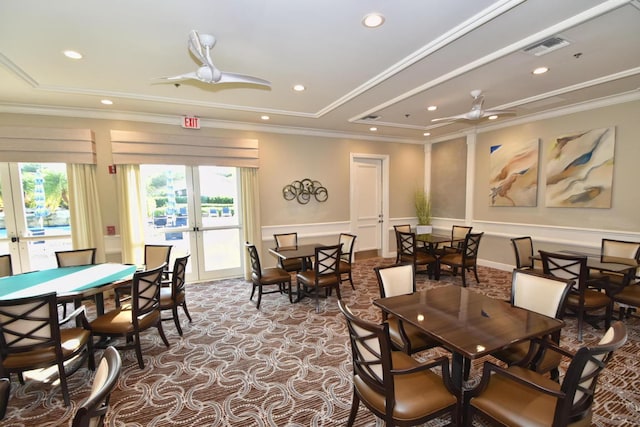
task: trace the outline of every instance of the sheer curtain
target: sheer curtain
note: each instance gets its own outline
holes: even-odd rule
[[[260,211],[258,168],[240,168],[240,184],[241,188],[240,195],[240,201],[243,229],[243,237],[245,242],[250,242],[254,244],[259,253],[261,253],[261,234]],[[243,249],[244,269],[245,280],[251,280],[251,265],[249,260],[247,251]]]
[[[105,257],[103,228],[96,178],[96,164],[67,164],[67,170],[69,197],[70,221],[72,233],[72,244],[74,249],[96,248],[96,262],[105,262]]]
[[[142,196],[141,194],[142,186],[139,165],[118,165],[118,170],[116,174],[117,180],[120,232],[122,248],[122,260],[124,263],[143,264],[144,240],[144,211],[141,205]]]

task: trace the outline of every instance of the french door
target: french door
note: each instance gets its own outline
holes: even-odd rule
[[[0,253],[7,253],[11,254],[14,273],[26,272],[51,268],[55,268],[56,264],[55,251],[72,249],[71,228],[69,221],[69,208],[66,164],[56,163],[0,163]]]
[[[142,192],[146,209],[145,243],[173,245],[171,262],[177,257],[187,253],[191,254],[187,269],[187,280],[194,281],[238,276],[243,274],[242,263],[242,255],[244,248],[242,241],[242,225],[239,210],[239,182],[237,169],[230,167],[165,165],[140,165],[140,171],[144,187]]]

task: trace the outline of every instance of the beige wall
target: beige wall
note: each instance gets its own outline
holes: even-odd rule
[[[640,196],[637,190],[638,176],[637,170],[640,163],[640,102],[630,102],[622,104],[531,123],[490,132],[479,134],[477,140],[475,186],[474,220],[482,220],[608,229],[627,231],[640,231]],[[545,208],[545,166],[549,150],[556,137],[579,131],[610,127],[616,127],[612,205],[611,209],[579,208]],[[497,207],[489,205],[488,177],[489,167],[489,149],[491,145],[504,144],[513,141],[528,141],[534,138],[540,138],[538,202],[536,207]]]
[[[432,215],[437,217],[461,219],[465,219],[466,191],[467,143],[465,138],[457,138],[443,143],[433,144],[431,154],[431,191]]]

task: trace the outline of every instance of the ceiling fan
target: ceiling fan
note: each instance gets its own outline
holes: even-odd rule
[[[171,81],[178,81],[190,79],[194,79],[206,83],[216,84],[227,83],[241,83],[259,85],[271,87],[271,83],[263,79],[246,75],[222,71],[215,67],[212,61],[210,53],[216,42],[215,36],[205,34],[200,34],[193,29],[189,34],[188,48],[191,52],[202,64],[196,71],[170,77],[163,77],[163,79]]]
[[[473,98],[471,109],[467,113],[446,117],[432,119],[431,122],[443,122],[466,121],[476,121],[494,115],[515,115],[515,111],[511,110],[483,110],[484,96],[481,90],[472,90],[470,93]]]

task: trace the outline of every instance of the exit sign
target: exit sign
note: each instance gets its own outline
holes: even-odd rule
[[[197,117],[188,116],[184,116],[182,119],[182,127],[188,129],[200,129],[200,119]]]

